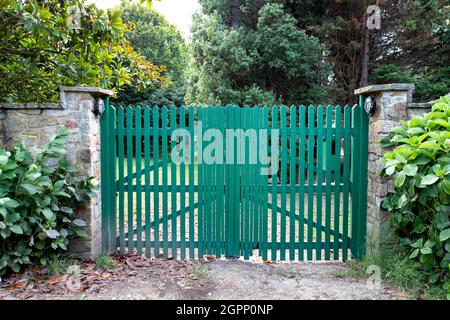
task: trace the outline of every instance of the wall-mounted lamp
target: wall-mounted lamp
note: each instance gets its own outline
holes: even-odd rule
[[[376,109],[376,101],[374,97],[372,96],[368,96],[365,100],[364,108],[366,112],[367,112],[369,116],[371,116],[375,113]]]

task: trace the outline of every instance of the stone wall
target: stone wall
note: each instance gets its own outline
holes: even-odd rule
[[[377,249],[380,243],[389,240],[389,229],[388,214],[380,208],[381,203],[389,192],[394,191],[394,185],[392,179],[380,177],[379,174],[384,166],[383,156],[389,150],[381,148],[379,143],[383,138],[387,137],[391,129],[399,126],[401,120],[408,120],[413,116],[422,114],[431,110],[431,103],[418,104],[412,102],[412,95],[414,88],[414,84],[390,84],[388,85],[375,85],[362,88],[355,91],[355,94],[374,97],[376,102],[376,109],[374,114],[369,118],[368,175],[368,196],[367,200],[368,206],[367,233],[367,249],[372,250]]]
[[[103,99],[100,98],[113,94],[109,91],[97,88],[83,87],[61,87],[61,104],[0,104],[0,147],[10,147],[15,144],[20,143],[34,155],[38,153],[40,149],[62,125],[69,129],[69,140],[67,146],[67,158],[77,169],[80,176],[92,176],[100,181],[100,134],[99,115],[103,105]],[[89,237],[72,242],[70,250],[85,258],[91,258],[101,253],[101,207],[100,190],[95,198],[90,199],[87,208],[76,214],[88,223],[86,230]]]

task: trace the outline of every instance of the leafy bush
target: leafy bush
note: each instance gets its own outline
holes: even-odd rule
[[[371,74],[370,79],[372,82],[384,84],[385,83],[393,83],[397,82],[402,83],[414,83],[415,79],[407,73],[403,71],[393,64],[383,64],[375,68],[374,68]]]
[[[395,192],[389,194],[383,202],[382,207],[390,212],[391,225],[400,237],[400,241],[409,251],[409,258],[419,261],[424,271],[429,273],[428,281],[431,283],[444,282],[449,278],[448,266],[450,261],[450,98],[443,97],[435,103],[431,112],[422,116],[414,117],[409,121],[403,121],[401,127],[393,129],[389,138],[382,142],[383,146],[395,146],[393,150],[385,154],[385,167],[381,174],[385,176],[390,176],[394,178]]]
[[[80,228],[86,225],[85,221],[74,218],[74,210],[83,204],[88,196],[93,196],[92,192],[97,182],[92,178],[86,179],[76,179],[74,175],[75,171],[64,159],[67,136],[67,129],[61,128],[43,148],[41,153],[34,160],[31,154],[19,145],[14,147],[9,151],[0,148],[0,276],[10,270],[18,273],[23,266],[33,263],[47,264],[53,256],[62,250],[67,250],[69,238],[74,236],[83,237],[87,234]]]

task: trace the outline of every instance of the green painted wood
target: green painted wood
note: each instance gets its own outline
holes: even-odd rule
[[[323,174],[323,170],[317,170],[317,174],[316,181],[317,187],[316,199],[317,197],[316,214],[317,218],[316,239],[317,242],[322,242],[322,238],[323,200],[322,192]],[[317,126],[318,130],[317,143],[317,168],[321,169],[323,166],[323,160],[322,153],[323,155],[324,135],[323,125],[324,111],[323,106],[319,106],[317,110]],[[316,254],[316,260],[322,260],[322,251],[317,249]]]
[[[290,205],[290,212],[289,219],[290,217],[289,230],[290,235],[289,242],[290,242],[289,249],[289,258],[291,261],[295,260],[295,228],[296,194],[296,167],[296,159],[297,141],[295,133],[297,124],[296,116],[297,112],[297,108],[295,106],[291,106],[290,111],[290,127],[292,131],[290,141],[290,169],[289,173],[290,173],[289,183],[291,187],[289,191]]]
[[[125,192],[124,183],[125,185],[124,176],[124,167],[125,159],[124,138],[125,140],[124,133],[125,129],[124,128],[124,111],[123,107],[118,107],[118,133],[119,131],[118,140],[118,175],[119,179],[118,190],[118,199],[119,205],[118,209],[119,221],[119,242],[120,254],[125,254]]]
[[[111,176],[112,172],[111,162],[109,156],[113,151],[108,140],[109,133],[112,128],[111,119],[112,121],[112,113],[114,112],[109,104],[109,100],[107,100],[105,105],[106,109],[100,120],[101,132],[100,131],[101,149],[101,174],[104,179],[101,185],[101,191],[102,199],[104,199],[101,210],[102,220],[102,241],[103,245],[102,252],[111,252],[110,234],[114,231],[111,228],[111,217],[110,212],[112,209],[112,201],[116,202],[111,196],[110,188],[111,184]]]
[[[212,217],[213,215],[211,199],[212,199],[211,191],[212,179],[212,165],[208,164],[204,161],[205,165],[204,166],[205,173],[204,178],[205,178],[204,199],[204,204],[205,208],[204,215],[204,223],[205,245],[205,251],[207,255],[212,255],[211,237],[212,239]],[[209,105],[205,110],[205,117],[204,128],[206,132],[211,126],[211,108]],[[205,149],[208,144],[205,143]]]
[[[150,136],[151,118],[151,114],[149,106],[144,106],[144,110],[143,114],[144,118],[144,169],[151,165],[151,153]],[[151,257],[150,236],[151,212],[151,195],[149,191],[145,189],[145,240],[147,240],[145,244],[145,253],[146,257]],[[150,185],[150,171],[145,171],[145,176],[144,185]]]
[[[114,141],[111,145],[111,156],[108,157],[111,163],[110,173],[110,177],[108,187],[109,200],[111,203],[111,207],[109,213],[108,211],[110,224],[109,233],[109,238],[107,250],[110,253],[116,253],[117,249],[116,241],[118,232],[117,231],[117,227],[118,221],[116,212],[118,204],[117,201],[117,189],[114,183],[117,179],[117,172],[118,168],[117,153],[118,150],[117,141]],[[109,134],[115,130],[117,130],[117,109],[110,105],[110,101],[109,97],[105,97],[105,105],[110,107],[112,112]]]
[[[331,192],[332,174],[332,170],[331,166],[327,166],[326,171],[325,207],[325,224],[326,228],[325,237],[325,260],[330,260],[331,254],[331,199],[332,195]],[[326,155],[327,163],[330,163],[332,156],[332,148],[333,136],[331,131],[333,120],[333,109],[330,105],[326,109]]]
[[[351,109],[347,104],[344,108],[344,152],[343,175],[343,212],[342,210],[343,218],[343,234],[342,257],[343,261],[346,261],[348,257],[349,225],[349,199],[350,181],[349,177],[350,173],[350,141],[351,119]]]
[[[169,253],[168,243],[169,239],[168,230],[168,194],[167,190],[168,180],[168,165],[169,161],[168,146],[168,137],[165,132],[168,126],[168,110],[166,106],[163,106],[162,111],[162,148],[162,184],[163,188],[162,195],[162,206],[163,236],[163,257],[169,257]]]
[[[281,135],[281,198],[281,206],[282,210],[280,220],[280,242],[285,244],[286,240],[286,221],[287,217],[286,212],[286,203],[287,195],[286,197],[287,161],[287,139],[286,130],[287,126],[286,115],[286,107],[282,106],[280,110],[280,119],[282,132]],[[284,261],[286,258],[286,248],[281,247],[280,260]]]
[[[262,185],[261,163],[257,157],[256,163],[252,165],[253,170],[252,171],[254,178],[252,181],[252,194],[255,199],[253,202],[253,220],[251,225],[252,235],[252,241],[251,245],[252,249],[256,248],[259,245],[259,256],[261,253],[262,246],[258,243],[262,243],[260,237],[261,229],[261,218],[262,200],[261,189],[257,189],[257,187]],[[261,146],[261,143],[259,135],[259,131],[260,127],[259,122],[260,118],[261,110],[257,105],[252,109],[252,113],[253,123],[252,128],[256,130],[256,139],[255,144],[252,145],[252,151],[258,156],[258,151]],[[250,253],[253,255],[253,252]]]
[[[311,186],[314,182],[314,151],[315,142],[313,137],[311,133],[314,129],[315,117],[315,110],[314,106],[310,105],[308,109],[308,131],[310,131],[310,134],[308,138],[308,155],[307,153],[308,161],[308,184]],[[307,227],[308,233],[308,242],[309,244],[307,248],[307,259],[312,261],[313,249],[311,245],[313,241],[313,235],[314,231],[312,225],[314,217],[314,194],[310,189],[308,192],[308,223]]]
[[[136,194],[136,213],[137,237],[137,253],[140,257],[142,254],[142,203],[141,180],[141,173],[140,175],[142,164],[142,151],[141,128],[141,123],[142,119],[141,115],[142,111],[138,105],[135,110],[135,123],[136,133],[134,142],[135,144],[135,157],[137,178],[136,179],[136,184],[138,191]]]
[[[204,189],[205,184],[204,181],[204,175],[205,165],[202,160],[203,146],[203,139],[199,139],[197,143],[198,143],[198,155],[199,159],[198,168],[198,182],[199,188],[198,197],[199,207],[197,220],[198,218],[198,258],[202,260],[204,253],[204,237],[203,233],[204,228],[203,223],[204,223],[205,197],[205,193],[199,191]],[[201,131],[199,127],[198,135],[203,135],[203,126],[205,121],[204,112],[204,108],[200,106],[198,112],[198,117],[199,125],[202,125]]]
[[[250,244],[250,197],[250,184],[251,178],[250,174],[249,153],[250,141],[246,140],[243,149],[245,153],[245,161],[241,175],[243,180],[243,192],[242,196],[243,200],[243,224],[242,228],[244,245],[244,259],[247,260],[249,259]],[[250,123],[250,110],[248,106],[246,106],[243,111],[243,122],[242,126],[245,132],[249,127]]]
[[[236,143],[235,146],[236,161],[235,170],[235,209],[235,221],[236,225],[235,236],[235,249],[237,253],[236,255],[241,257],[244,255],[243,250],[244,252],[243,240],[243,216],[244,218],[243,210],[242,191],[243,175],[241,166],[237,157],[238,152],[243,152],[243,146]],[[237,106],[234,106],[235,110],[235,128],[242,128],[243,126],[242,109]]]
[[[305,190],[310,190],[305,188],[305,183],[306,151],[305,152],[307,142],[306,141],[306,106],[300,106],[299,111],[299,129],[300,133],[299,138],[299,217],[300,215],[299,224],[299,243],[303,243],[305,239],[304,229],[305,229],[304,223],[305,211]],[[299,246],[299,253],[298,251],[299,260],[304,261],[304,247]]]
[[[153,160],[156,166],[153,172],[153,185],[159,186],[159,176],[160,168],[158,164],[160,156],[159,153],[160,148],[159,145],[159,132],[158,128],[160,127],[159,123],[160,117],[159,109],[157,107],[153,107],[152,112],[153,130]],[[160,216],[159,218],[160,210],[160,202],[159,191],[153,193],[153,205],[154,235],[154,256],[157,257],[160,255],[160,245],[159,247],[160,239]]]
[[[169,154],[169,159],[171,174],[171,178],[170,185],[174,186],[177,185],[177,164],[173,162],[171,158],[171,154],[176,148],[177,141],[174,139],[170,139],[170,146],[171,146]],[[177,239],[177,234],[178,230],[177,225],[177,221],[176,217],[172,214],[171,225],[171,237],[172,241],[171,254],[172,259],[177,257],[177,249],[174,244],[176,243]],[[175,106],[170,106],[170,122],[172,133],[177,127],[177,114]],[[172,188],[171,195],[171,212],[177,211],[177,195]]]
[[[133,126],[133,109],[129,106],[126,110],[126,119],[127,125],[126,123],[127,137],[127,173],[128,177],[127,182],[128,186],[127,189],[127,193],[128,209],[127,207],[128,234],[132,234],[133,229],[134,211],[133,213],[134,202],[132,188],[132,181],[130,173],[133,172],[133,157],[134,159],[133,150],[133,141],[132,136],[130,133]],[[134,253],[134,248],[129,241],[128,252],[129,254]]]
[[[268,213],[269,215],[268,208],[268,188],[269,178],[268,174],[263,176],[263,186],[262,195],[263,199],[262,216],[262,238],[261,236],[262,242],[262,259],[267,262],[268,258]],[[268,106],[264,106],[262,110],[262,126],[264,129],[269,128],[269,110]],[[265,145],[268,151],[269,143],[269,139],[268,135],[264,139]],[[267,166],[264,166],[268,169],[271,163],[267,163]],[[265,150],[264,146],[261,150]]]
[[[225,247],[223,246],[225,239],[225,231],[224,233],[225,225],[225,208],[224,189],[225,185],[224,180],[224,168],[225,170],[224,162],[225,160],[223,152],[222,155],[219,159],[217,179],[217,185],[221,187],[220,191],[216,191],[217,193],[217,210],[219,219],[218,220],[217,231],[219,240],[222,245],[216,246],[216,255],[219,259],[225,251]],[[218,107],[216,110],[216,117],[219,130],[223,137],[225,134],[225,113],[223,107]]]
[[[190,148],[189,165],[189,255],[190,259],[194,259],[195,255],[195,220],[194,201],[195,195],[194,191],[195,179],[195,147],[194,143],[195,139],[195,128],[194,121],[195,123],[194,114],[195,110],[192,106],[188,108],[189,118],[189,134],[190,132],[189,141]]]
[[[269,108],[228,106],[199,108],[198,115],[200,130],[215,129],[223,133],[227,128],[242,129],[246,135],[240,137],[244,145],[225,145],[225,151],[234,150],[235,164],[202,162],[198,167],[198,183],[195,185],[195,163],[169,165],[169,134],[177,128],[176,108],[170,108],[170,121],[167,107],[162,108],[160,118],[158,108],[138,108],[109,108],[102,117],[102,145],[106,145],[102,152],[102,174],[107,175],[102,181],[104,227],[105,233],[103,241],[119,247],[121,253],[130,252],[142,253],[145,245],[145,255],[150,256],[151,248],[158,257],[161,245],[165,256],[180,257],[185,260],[189,248],[189,258],[200,258],[204,255],[227,256],[241,256],[248,259],[257,252],[265,260],[286,260],[286,250],[293,261],[298,250],[298,260],[304,260],[305,248],[308,260],[312,260],[314,250],[317,261],[322,259],[322,248],[326,260],[339,258],[339,249],[343,250],[342,258],[346,261],[348,245],[353,257],[361,258],[365,246],[366,196],[360,189],[367,189],[367,166],[363,160],[367,155],[367,116],[361,106],[342,108],[336,107],[336,122],[333,128],[333,108],[327,107],[324,124],[324,107],[317,107],[317,123],[315,107],[290,107],[288,120],[286,106],[272,108],[269,125]],[[269,140],[281,148],[277,173],[269,177],[261,174],[264,164],[251,161],[251,147],[261,150]],[[195,108],[182,109],[180,111],[180,128],[186,127],[193,142],[195,123]],[[266,141],[257,133],[255,141],[245,130],[267,128],[270,135]],[[203,151],[202,139],[199,139],[198,154],[201,158]],[[243,163],[237,163],[239,153],[245,155]],[[340,159],[341,139],[343,151],[342,169]],[[190,148],[189,157],[194,160],[194,148]],[[171,151],[176,145],[175,139],[170,141]],[[125,208],[125,192],[129,206]],[[275,129],[280,135],[275,140]],[[326,197],[323,206],[322,194]],[[320,248],[313,243],[323,244]],[[269,221],[269,207],[272,213]],[[162,207],[158,204],[161,196]],[[150,206],[153,199],[153,212]]]
[[[335,182],[333,191],[334,197],[334,217],[333,240],[333,256],[334,260],[339,259],[339,237],[341,213],[340,199],[341,197],[340,183],[341,177],[341,130],[337,130],[341,128],[342,114],[341,107],[337,106],[335,110],[335,123],[336,131],[335,144],[334,169]]]
[[[358,258],[359,231],[360,221],[359,217],[360,207],[360,199],[358,196],[358,191],[360,188],[359,184],[360,180],[359,178],[360,170],[360,160],[361,148],[360,144],[361,138],[360,139],[361,110],[360,106],[356,105],[352,109],[352,148],[351,153],[352,157],[351,164],[351,178],[352,182],[351,199],[351,244],[350,242],[352,258]]]
[[[364,256],[366,251],[366,242],[365,240],[366,236],[367,214],[367,194],[368,172],[368,161],[365,160],[368,158],[368,126],[369,122],[367,113],[364,109],[365,96],[361,95],[359,100],[360,124],[360,157],[359,186],[359,190],[357,190],[357,194],[360,199],[359,217],[358,244],[356,250],[356,257],[361,260]]]
[[[180,200],[180,208],[184,208],[186,205],[186,158],[187,154],[181,153],[181,161],[179,170],[180,174],[180,185],[181,189]],[[185,260],[186,256],[186,213],[184,210],[180,218],[180,237],[181,243],[180,258]],[[184,130],[186,126],[186,110],[184,106],[180,106],[180,119],[179,128]],[[184,151],[184,146],[186,145],[186,141],[187,137],[185,135],[180,141],[180,146]]]
[[[277,195],[278,177],[278,173],[272,172],[272,200],[271,215],[272,223],[271,236],[271,240],[272,244],[278,243],[277,242],[278,219],[276,212],[278,193]],[[279,110],[275,105],[272,109],[272,128],[274,129],[278,128],[278,116]],[[271,248],[271,260],[276,262],[277,258],[277,250],[273,245]],[[274,138],[273,134],[271,137],[272,138],[271,143],[273,145],[277,145],[279,142],[279,140]],[[275,164],[278,171],[278,163]]]

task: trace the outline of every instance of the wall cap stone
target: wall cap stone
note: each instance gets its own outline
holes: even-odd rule
[[[431,109],[434,104],[434,102],[423,102],[419,103],[409,103],[407,104],[407,108],[418,109]]]
[[[61,92],[79,92],[90,93],[95,97],[112,96],[116,94],[113,91],[101,88],[95,87],[72,86],[61,86],[60,89]]]
[[[18,110],[25,109],[63,109],[62,105],[61,104],[51,103],[0,103],[0,109],[14,109]]]
[[[415,85],[410,83],[395,83],[391,84],[388,84],[372,85],[364,87],[357,89],[354,91],[355,95],[358,95],[371,93],[385,91],[412,91],[415,89]]]

